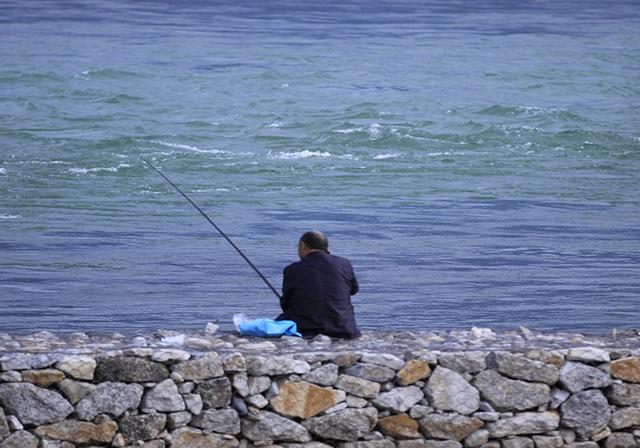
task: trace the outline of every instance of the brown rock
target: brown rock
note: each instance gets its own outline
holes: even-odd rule
[[[610,366],[610,374],[616,378],[635,383],[640,383],[640,357],[627,357],[612,362]]]
[[[234,448],[239,446],[239,442],[234,438],[228,438],[215,434],[206,434],[190,429],[183,429],[172,433],[173,439],[171,443],[171,448]]]
[[[396,438],[403,439],[411,439],[420,438],[419,423],[404,413],[378,419],[378,426],[383,434]]]
[[[41,387],[47,387],[53,384],[59,383],[65,379],[64,373],[59,370],[55,369],[45,369],[41,370],[29,370],[22,372],[22,377],[23,381],[33,383]]]
[[[407,386],[427,377],[432,373],[428,363],[424,360],[416,359],[412,359],[406,363],[402,369],[397,374],[397,382],[402,386]]]
[[[453,413],[446,413],[442,414],[429,414],[419,421],[422,431],[426,437],[431,438],[446,439],[460,441],[483,426],[484,422],[476,418],[461,415]]]
[[[271,400],[271,405],[275,411],[282,415],[292,417],[299,417],[303,419],[310,418],[324,411],[337,404],[339,400],[340,394],[336,391],[329,388],[323,388],[307,382],[286,382],[280,389],[280,393]]]
[[[117,431],[118,427],[116,423],[112,421],[107,421],[100,424],[96,424],[74,420],[66,420],[59,423],[39,427],[35,430],[38,435],[52,439],[67,441],[76,444],[104,444],[111,443]]]

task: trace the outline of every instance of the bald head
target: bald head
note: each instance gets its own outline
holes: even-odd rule
[[[329,246],[327,237],[321,232],[317,231],[308,231],[303,234],[299,240],[298,249],[300,259],[312,252],[318,251],[322,251],[329,252],[328,248]]]

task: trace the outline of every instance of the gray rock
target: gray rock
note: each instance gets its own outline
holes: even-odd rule
[[[353,409],[349,408],[333,414],[312,418],[304,422],[302,425],[315,435],[324,439],[328,439],[344,441],[355,441],[371,431],[376,426],[378,419],[378,412],[373,408],[369,407],[362,409]]]
[[[552,409],[556,409],[569,398],[570,394],[569,392],[563,389],[558,388],[554,387],[551,391],[551,401],[550,406]]]
[[[261,393],[269,389],[271,385],[271,380],[268,376],[264,376],[254,377],[252,376],[248,378],[248,389],[249,395],[253,395]]]
[[[7,414],[11,414],[17,416],[22,423],[26,425],[34,424],[39,425],[61,421],[73,412],[73,408],[69,402],[62,397],[59,393],[38,387],[30,383],[6,383],[0,385],[0,405]]]
[[[425,443],[425,448],[462,448],[462,444],[456,441],[450,440],[427,440]],[[486,448],[486,446],[482,448]]]
[[[423,393],[417,386],[409,386],[407,387],[397,387],[392,389],[388,392],[382,393],[376,398],[373,400],[373,404],[377,407],[385,409],[389,409],[397,413],[401,413],[407,411],[425,397]]]
[[[116,356],[117,357],[103,358],[98,360],[96,370],[94,375],[97,382],[118,382],[131,383],[160,382],[169,377],[169,372],[163,364],[136,357]]]
[[[502,440],[502,448],[534,448],[534,443],[531,438],[523,437],[515,437],[511,438]]]
[[[203,412],[198,416],[194,417],[191,423],[192,426],[202,429],[209,430],[219,433],[235,435],[241,433],[241,422],[238,413],[233,409],[223,409],[221,410],[207,410]]]
[[[438,357],[438,361],[441,366],[459,373],[476,373],[486,369],[486,352],[472,352],[449,352],[441,353]]]
[[[165,427],[167,418],[165,414],[158,413],[156,414],[150,414],[132,415],[121,418],[118,426],[125,439],[126,443],[132,445],[139,440],[146,441],[154,439],[158,437]]]
[[[640,406],[640,384],[634,384],[625,383],[621,384],[614,384],[608,389],[607,394],[609,401],[613,404],[621,406]]]
[[[611,359],[608,351],[601,349],[593,347],[577,347],[569,350],[566,358],[570,361],[575,361],[591,363],[600,363],[609,362]]]
[[[245,400],[247,404],[256,408],[261,409],[269,405],[269,401],[261,394],[256,394],[245,398]]]
[[[94,391],[82,399],[76,406],[76,415],[82,420],[89,421],[94,419],[98,414],[107,413],[114,417],[118,417],[128,410],[137,409],[141,402],[143,391],[143,386],[136,384],[129,384],[113,382],[105,382],[98,385]]]
[[[610,419],[609,426],[612,430],[617,430],[629,428],[634,427],[640,427],[640,408],[634,407],[629,407],[627,408],[623,408],[618,410],[612,414]]]
[[[14,415],[8,415],[7,418],[8,424],[11,431],[18,431],[24,429],[24,427],[17,417]]]
[[[238,372],[246,372],[246,361],[244,357],[241,353],[236,352],[227,355],[222,358],[222,362],[225,372],[233,373]]]
[[[243,399],[235,395],[232,398],[231,403],[231,407],[237,411],[241,416],[245,416],[247,415],[249,411],[247,406]]]
[[[431,414],[424,417],[419,422],[422,433],[428,438],[447,439],[458,441],[462,440],[483,426],[484,422],[476,418],[469,417],[453,413],[445,413],[441,414]],[[487,440],[488,440],[488,432],[485,431]]]
[[[203,404],[201,396],[198,394],[184,394],[183,397],[185,404],[187,410],[195,415],[199,415],[203,408]]]
[[[344,373],[351,376],[357,377],[376,382],[383,383],[393,380],[396,375],[396,371],[387,367],[375,364],[358,363],[344,370]]]
[[[244,372],[239,372],[232,375],[232,386],[240,396],[245,397],[250,394],[248,380],[248,375]]]
[[[341,443],[337,446],[340,448],[395,448],[395,444],[391,441],[386,439],[380,440],[373,440],[367,441],[349,442]]]
[[[558,381],[559,374],[558,367],[507,352],[492,352],[487,357],[487,366],[508,377],[533,382],[538,382],[553,385]]]
[[[480,406],[479,391],[472,386],[459,374],[451,370],[437,366],[429,378],[424,390],[429,399],[431,405],[438,409],[446,411],[454,411],[464,415],[474,413]]]
[[[278,441],[301,442],[307,442],[311,441],[311,437],[307,429],[303,426],[293,421],[268,411],[261,411],[259,420],[243,419],[241,431],[243,436],[248,439],[255,442],[262,441]]]
[[[481,446],[489,441],[489,432],[483,429],[479,429],[470,434],[465,438],[464,443],[465,448],[476,448]]]
[[[396,356],[391,354],[375,353],[363,353],[361,359],[362,362],[365,363],[375,364],[390,368],[397,371],[401,369],[404,366],[405,362],[404,360]]]
[[[142,404],[143,408],[152,409],[161,412],[177,412],[185,410],[185,404],[183,398],[179,393],[176,385],[173,380],[168,379],[159,383],[150,390],[144,394],[144,396]]]
[[[496,421],[500,418],[500,414],[497,412],[492,412],[485,411],[481,412],[477,412],[473,413],[473,417],[474,417],[486,422],[491,422]]]
[[[192,418],[192,414],[187,411],[182,411],[180,412],[176,412],[168,414],[167,419],[167,426],[169,430],[173,430],[177,428],[185,427],[191,422]]]
[[[580,363],[572,362],[567,362],[560,370],[559,382],[572,393],[576,393],[589,388],[603,388],[609,386],[612,382],[611,376],[607,373],[597,368]]]
[[[604,447],[607,448],[633,448],[637,447],[637,445],[633,434],[621,432],[617,433],[613,433],[607,437]]]
[[[560,418],[557,412],[551,411],[545,412],[530,412],[518,413],[512,417],[502,418],[496,422],[488,423],[484,428],[489,431],[491,438],[500,438],[528,434],[543,434],[557,429],[560,422]]]
[[[90,383],[81,382],[68,379],[66,379],[58,384],[58,387],[71,404],[76,404],[83,398],[95,390],[96,386]]]
[[[0,448],[38,448],[40,443],[39,439],[30,433],[26,431],[18,431],[13,433],[5,439],[0,444]]]
[[[598,390],[587,390],[571,396],[561,407],[563,426],[574,430],[583,437],[588,437],[604,429],[609,421],[611,414],[608,402],[602,393]]]
[[[541,436],[533,436],[534,444],[536,448],[561,448],[564,446],[564,442],[561,436],[545,436],[539,435]]]
[[[340,375],[335,385],[335,387],[356,396],[366,398],[375,398],[379,393],[381,384],[348,375]]]
[[[303,375],[302,379],[308,382],[323,386],[333,386],[337,382],[338,376],[338,366],[332,363],[328,363],[318,368],[311,371],[307,374]]]
[[[0,357],[0,370],[6,371],[17,370],[42,369],[50,366],[56,362],[58,358],[45,354],[39,354],[35,355],[23,353],[18,353],[14,354],[6,355]]]
[[[346,396],[346,403],[348,407],[355,408],[363,408],[367,406],[369,402],[365,399],[351,395]]]
[[[550,400],[550,388],[546,384],[532,383],[516,380],[512,380],[504,377],[494,370],[486,370],[478,374],[473,384],[480,392],[483,398],[499,411],[525,410],[537,407],[541,405],[546,405]]]
[[[1,407],[0,409],[0,441],[10,434],[10,427],[3,409]]]
[[[227,376],[206,381],[198,385],[196,392],[201,396],[203,404],[211,408],[218,408],[228,406],[230,403],[232,390],[230,382]]]
[[[269,376],[295,374],[302,375],[310,372],[310,366],[306,361],[297,360],[290,356],[275,356],[271,357],[255,356],[246,356],[247,374],[254,376]]]
[[[200,358],[179,363],[173,367],[172,371],[181,375],[186,380],[200,380],[220,377],[224,375],[224,370],[218,354],[214,352],[209,352]]]
[[[16,371],[7,371],[9,372],[4,372],[0,373],[0,382],[21,382],[22,380],[22,376],[20,372]]]

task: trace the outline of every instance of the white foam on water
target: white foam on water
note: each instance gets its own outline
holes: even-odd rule
[[[357,132],[361,132],[365,130],[364,129],[360,127],[356,128],[346,129],[337,129],[332,132],[344,134],[349,134]]]
[[[233,153],[228,151],[216,149],[205,149],[199,148],[195,146],[184,144],[175,143],[158,140],[149,141],[149,142],[172,148],[181,149],[190,151],[198,153],[202,153],[218,155],[254,155],[250,152]]]
[[[370,138],[376,139],[380,137],[381,131],[381,125],[378,123],[374,123],[369,126],[368,131]]]
[[[74,167],[69,169],[68,172],[75,174],[83,174],[103,172],[117,172],[123,168],[128,168],[131,166],[128,164],[118,164],[120,165],[109,167],[104,167],[86,168]]]
[[[0,219],[18,219],[23,217],[21,215],[5,214],[0,214]]]
[[[6,169],[4,168],[0,168],[0,175],[6,175]]]
[[[328,152],[318,151],[303,150],[298,152],[279,152],[270,156],[275,159],[291,160],[296,159],[303,159],[315,157],[320,158],[332,157],[332,154]]]
[[[387,154],[379,154],[373,157],[374,160],[382,160],[395,158],[400,157],[400,154],[393,153],[389,153]]]
[[[266,126],[269,128],[278,128],[282,126],[282,123],[280,121],[276,121]]]

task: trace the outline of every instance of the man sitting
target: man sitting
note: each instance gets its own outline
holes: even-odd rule
[[[350,296],[356,294],[359,288],[351,263],[347,259],[329,254],[328,241],[323,233],[316,231],[303,233],[298,244],[298,253],[300,261],[292,263],[284,269],[283,292],[280,302],[283,313],[275,320],[291,320],[296,322],[298,330],[305,337],[311,337],[320,334],[338,338],[356,338],[361,336],[356,324]]]

